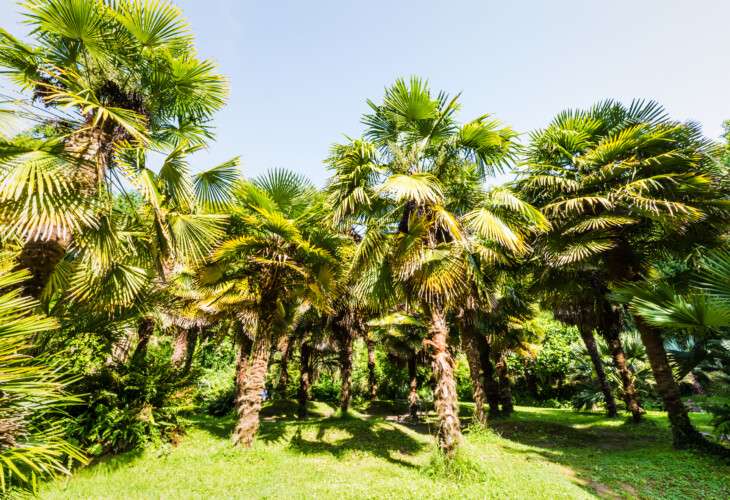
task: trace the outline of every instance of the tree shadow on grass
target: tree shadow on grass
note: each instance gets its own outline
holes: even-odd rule
[[[267,442],[279,442],[286,441],[288,432],[293,428],[294,434],[288,439],[290,448],[307,455],[327,454],[340,459],[353,452],[363,452],[385,460],[391,463],[411,468],[417,467],[413,463],[398,456],[412,457],[418,454],[426,445],[393,424],[367,420],[356,417],[338,417],[312,421],[276,422],[265,422],[260,429],[258,439]]]
[[[144,450],[140,448],[117,454],[108,454],[93,458],[89,463],[81,467],[81,469],[91,468],[92,466],[95,470],[114,471],[129,466],[133,466],[139,461],[143,459]]]
[[[588,414],[583,422],[571,415],[567,416],[565,423],[550,421],[542,415],[531,419],[531,414],[519,414],[514,418],[499,419],[490,423],[489,428],[505,439],[530,448],[513,448],[508,445],[503,447],[505,452],[514,455],[519,455],[530,461],[556,464],[558,473],[584,489],[602,498],[624,498],[644,495],[637,490],[646,486],[642,478],[631,471],[655,451],[671,453],[671,438],[666,430],[657,428],[656,423],[649,421],[641,424],[627,423],[612,426],[613,422]]]
[[[230,439],[236,422],[235,417],[231,416],[224,419],[201,418],[194,420],[195,424],[194,424],[197,429],[202,430],[208,433],[212,436],[219,439]]]
[[[297,400],[274,400],[263,403],[260,413],[261,420],[277,420],[286,419],[291,420],[296,418],[298,406]],[[306,404],[309,417],[320,418],[326,417],[332,414],[333,410],[330,406],[325,403],[310,401]]]

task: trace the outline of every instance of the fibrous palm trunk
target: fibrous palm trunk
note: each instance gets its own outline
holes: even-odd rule
[[[285,399],[287,395],[287,390],[289,378],[288,366],[288,362],[291,355],[291,351],[293,350],[295,338],[293,335],[287,335],[283,340],[281,344],[282,345],[281,366],[281,373],[277,387],[277,391],[282,399]]]
[[[300,350],[300,382],[298,390],[298,402],[297,419],[305,419],[307,415],[307,403],[309,399],[309,390],[311,382],[311,348],[309,342],[305,340],[302,342]]]
[[[375,365],[375,343],[371,340],[367,340],[368,362],[368,395],[369,399],[374,400],[376,396],[376,388]]]
[[[232,436],[233,445],[239,445],[247,449],[253,444],[253,440],[259,426],[259,415],[261,407],[261,399],[265,385],[265,381],[271,349],[272,336],[276,310],[276,286],[272,285],[261,294],[256,334],[254,341],[250,364],[251,365],[244,395],[240,402],[238,410],[239,419]]]
[[[615,399],[613,395],[604,369],[603,364],[593,332],[593,331],[586,328],[581,328],[579,324],[579,332],[590,358],[599,381],[599,386],[603,394],[606,405],[607,414],[609,418],[614,418],[618,417]]]
[[[191,334],[190,329],[186,328],[179,328],[174,340],[172,357],[171,358],[171,365],[181,368],[187,353],[190,334]]]
[[[620,339],[620,332],[622,329],[622,322],[620,317],[608,301],[604,299],[602,312],[598,326],[598,331],[604,338],[608,345],[618,373],[622,383],[624,400],[627,411],[631,413],[633,418],[634,422],[641,422],[642,418],[642,410],[638,402],[637,394],[632,382],[632,374],[627,365],[626,358]]]
[[[238,354],[237,356],[235,378],[235,408],[238,410],[243,399],[245,393],[248,377],[248,372],[250,364],[250,359],[253,341],[246,333],[241,332],[239,340]]]
[[[500,396],[500,400],[502,408],[501,412],[502,416],[509,417],[514,410],[512,401],[509,372],[506,363],[506,357],[503,352],[497,359],[496,366],[499,380]]]
[[[50,279],[53,272],[66,253],[66,249],[70,241],[70,230],[64,231],[56,227],[45,237],[38,236],[26,241],[18,257],[17,269],[27,269],[30,273],[30,277],[22,285],[24,295],[39,299]]]
[[[437,438],[440,449],[448,457],[453,457],[462,440],[458,415],[459,410],[453,359],[448,350],[447,342],[449,330],[446,323],[445,312],[441,306],[434,304],[425,304],[424,308],[430,318],[429,327],[429,337],[428,344],[433,348],[432,367],[436,383],[434,394],[434,403],[438,418]]]
[[[186,351],[184,364],[182,372],[184,375],[190,372],[192,365],[193,358],[198,342],[201,337],[203,333],[202,327],[196,326],[191,329],[188,345],[188,347]]]
[[[135,362],[142,360],[146,357],[148,344],[154,332],[156,321],[154,317],[148,316],[144,316],[140,321],[138,329],[138,338],[137,345],[131,359]]]
[[[494,376],[494,367],[491,360],[492,357],[490,339],[480,334],[477,338],[480,355],[480,360],[483,377],[483,388],[489,408],[489,413],[488,417],[498,417],[502,414],[499,407],[500,399],[500,391],[499,384]]]
[[[418,382],[417,381],[417,357],[415,352],[408,359],[408,366],[409,388],[412,389],[417,389]]]
[[[482,425],[486,425],[487,421],[486,415],[484,409],[485,399],[485,395],[481,378],[481,367],[480,356],[476,338],[474,332],[470,331],[470,325],[465,325],[464,329],[463,347],[465,351],[470,372],[473,398],[475,403],[474,418],[475,422]]]
[[[681,447],[691,444],[703,442],[705,440],[694,427],[689,418],[688,411],[681,398],[679,387],[674,379],[671,367],[668,360],[662,336],[658,330],[646,323],[639,317],[635,317],[634,320],[646,350],[656,384],[656,388],[662,400],[664,408],[667,412],[675,444]]]
[[[350,307],[346,307],[334,317],[331,326],[332,333],[337,342],[340,366],[341,386],[341,390],[339,402],[340,409],[343,414],[347,414],[352,398],[352,368],[353,346],[354,340],[363,330],[363,326],[356,310]]]
[[[180,369],[182,373],[187,373],[192,365],[192,361],[197,341],[199,327],[195,326],[188,328],[180,328],[176,336],[171,361],[172,365]]]
[[[352,399],[352,361],[354,337],[351,330],[347,328],[342,328],[339,336],[339,360],[340,366],[341,388],[339,402],[339,406],[342,413],[345,414],[349,411],[349,407]]]
[[[681,447],[694,444],[709,448],[711,446],[694,427],[689,418],[688,411],[681,398],[679,387],[674,379],[664,346],[662,334],[659,330],[644,322],[640,316],[633,314],[634,322],[644,345],[656,384],[656,389],[663,402],[664,408],[667,413],[674,440],[675,446]],[[603,255],[610,279],[636,282],[642,280],[636,258],[628,243],[624,242]]]

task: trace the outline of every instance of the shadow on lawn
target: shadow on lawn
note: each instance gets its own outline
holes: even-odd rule
[[[235,417],[231,416],[224,419],[211,419],[207,418],[201,419],[194,419],[195,427],[208,433],[212,436],[219,439],[230,439],[236,423]]]
[[[579,420],[576,414],[567,415],[563,423],[548,420],[547,416],[517,413],[513,417],[495,420],[489,427],[504,439],[529,447],[528,449],[504,446],[504,451],[510,454],[524,456],[526,460],[555,464],[559,473],[584,489],[602,498],[634,498],[640,496],[662,494],[659,488],[646,483],[646,477],[636,475],[634,471],[645,463],[646,457],[676,453],[671,447],[671,437],[668,431],[649,419],[638,425],[627,421],[618,425],[598,415],[582,415],[584,419]],[[697,466],[702,467],[698,461]]]
[[[364,452],[398,465],[414,468],[415,464],[397,457],[396,454],[415,457],[426,445],[392,424],[362,419],[357,417],[333,417],[320,420],[307,421],[263,422],[257,438],[265,442],[286,442],[288,431],[294,429],[294,434],[288,440],[288,447],[304,454],[329,454],[339,459],[352,452]]]

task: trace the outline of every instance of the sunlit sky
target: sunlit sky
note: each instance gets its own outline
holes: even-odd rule
[[[320,186],[329,175],[323,162],[331,143],[362,134],[361,115],[368,110],[365,99],[380,100],[384,88],[400,76],[418,75],[429,80],[431,88],[453,94],[462,91],[460,120],[466,121],[489,112],[522,133],[544,126],[562,109],[588,106],[601,99],[612,98],[628,102],[635,98],[659,100],[676,120],[699,120],[707,137],[718,138],[723,120],[730,119],[730,102],[728,58],[730,51],[730,2],[724,0],[542,1],[421,1],[401,0],[357,2],[345,1],[302,1],[178,0],[195,32],[200,55],[218,60],[220,71],[230,78],[231,92],[228,106],[216,116],[217,139],[206,152],[194,155],[195,170],[202,170],[240,154],[245,175],[253,176],[275,166],[304,173]],[[17,5],[9,0],[0,0],[0,25],[15,35],[26,34]]]

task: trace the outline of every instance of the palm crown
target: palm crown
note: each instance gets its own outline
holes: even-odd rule
[[[561,266],[600,256],[610,268],[617,259],[633,266],[633,272],[639,272],[652,257],[689,244],[713,240],[713,226],[729,207],[715,181],[716,166],[712,159],[713,144],[702,136],[697,124],[671,122],[657,103],[634,102],[628,107],[608,100],[586,111],[566,111],[558,115],[548,128],[532,133],[532,142],[518,185],[529,201],[540,207],[553,226],[540,240],[540,248],[550,265]],[[624,278],[618,271],[613,276]]]
[[[26,285],[31,295],[39,297],[74,236],[77,248],[88,247],[90,240],[111,242],[126,239],[112,207],[114,192],[126,193],[124,176],[140,191],[144,204],[133,207],[144,212],[135,216],[151,222],[137,225],[137,229],[146,228],[152,261],[160,274],[169,263],[202,258],[221,232],[217,217],[206,214],[228,198],[228,187],[236,177],[236,159],[193,177],[185,157],[200,148],[212,137],[209,119],[223,105],[227,92],[226,80],[215,72],[215,63],[197,57],[192,37],[179,9],[166,2],[133,1],[107,2],[31,0],[23,4],[35,43],[29,45],[0,30],[0,65],[13,82],[44,104],[45,108],[16,109],[14,114],[46,124],[33,133],[7,139],[0,143],[0,222],[4,236],[25,241],[20,264],[30,269],[34,278]],[[155,152],[165,155],[158,173],[150,167],[149,156]],[[80,233],[97,233],[87,237]]]

